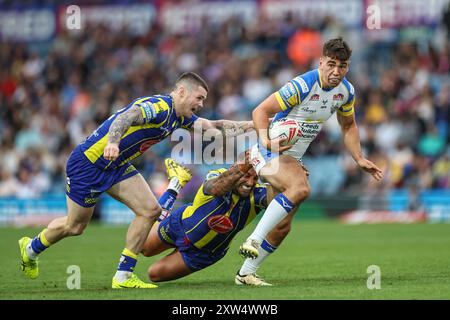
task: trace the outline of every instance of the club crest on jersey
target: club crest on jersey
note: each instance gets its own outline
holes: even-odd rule
[[[343,94],[340,93],[338,94],[333,95],[333,101],[343,101],[344,97]]]
[[[225,215],[217,215],[210,217],[207,221],[208,227],[212,230],[216,232],[221,234],[230,232],[234,227],[233,223],[229,217]]]
[[[309,100],[312,101],[319,101],[320,97],[318,94],[315,94],[311,96]]]

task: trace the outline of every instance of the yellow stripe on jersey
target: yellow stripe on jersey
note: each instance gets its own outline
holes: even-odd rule
[[[283,111],[287,109],[288,108],[290,107],[286,105],[279,92],[275,92],[274,94],[277,101],[280,107]]]
[[[217,234],[217,232],[213,230],[210,230],[205,236],[193,244],[196,246],[194,247],[201,248],[209,243]],[[223,215],[230,217],[231,213],[235,206],[239,201],[239,196],[234,194],[232,196],[232,204],[229,210]],[[201,223],[204,219],[210,215],[209,213],[208,215],[203,218],[196,226],[187,232],[189,232],[192,230]]]
[[[202,184],[196,194],[194,198],[193,204],[185,209],[182,215],[182,219],[185,219],[191,217],[194,213],[196,209],[212,200],[216,196],[212,195],[208,195],[204,193],[204,185]],[[212,170],[208,172],[207,179],[210,174],[214,173],[218,175],[217,176],[226,171],[228,170],[224,168],[219,168],[221,169]]]
[[[214,210],[205,215],[195,226],[190,229],[191,230],[186,231],[186,234],[191,232],[201,223],[208,217],[215,212],[225,204],[225,202],[222,202],[218,207],[214,208]],[[197,206],[195,209],[198,208]],[[183,214],[184,216],[184,213]]]
[[[108,136],[108,134],[107,134],[89,148],[84,153],[86,156],[91,162],[91,163],[95,163],[98,159],[103,153],[105,147],[106,147]]]
[[[210,230],[205,236],[198,241],[194,243],[194,246],[199,249],[203,247],[211,241],[217,234],[218,233],[213,230]]]
[[[247,218],[247,220],[245,224],[245,226],[249,224],[256,216],[255,205],[254,192],[251,192],[250,197],[250,212]]]
[[[340,115],[347,116],[352,116],[354,113],[354,109],[355,97],[353,97],[353,98],[350,102],[346,104],[341,106],[338,110],[338,112]]]
[[[108,132],[107,134],[89,148],[84,153],[89,160],[94,164],[103,153],[107,143],[109,134]],[[127,131],[122,137],[122,139],[131,134],[139,130],[151,128],[157,128],[161,126],[164,122],[164,121],[158,124],[146,124],[138,126],[134,126],[130,127]],[[120,154],[137,144],[136,143],[131,146],[123,150],[121,150]],[[138,142],[139,144],[142,140]]]
[[[84,153],[91,163],[95,163],[102,155],[106,146],[108,139],[109,133],[108,133],[84,152]],[[153,128],[158,128],[162,126],[165,122],[169,116],[169,113],[167,113],[166,118],[159,123],[149,123],[137,126],[131,126],[121,138],[122,140],[129,135],[139,130]],[[169,109],[169,105],[164,101],[162,100],[154,104],[157,113],[163,112]],[[131,146],[123,150],[121,150],[120,154],[132,147],[138,143],[136,143]],[[144,98],[137,101],[132,105],[137,104],[148,98]],[[138,142],[139,144],[142,140]]]
[[[194,199],[193,204],[185,209],[182,215],[182,219],[190,218],[197,208],[207,203],[213,199],[214,199],[214,195],[205,195],[203,191],[204,185],[202,184],[197,193]]]
[[[234,233],[230,232],[224,240],[215,247],[212,251],[215,252],[223,243],[227,241],[229,237]],[[238,226],[240,224],[242,209],[240,209],[237,221],[236,222],[236,226]],[[231,244],[231,240],[230,242],[226,248],[227,251]],[[253,190],[250,196],[251,198],[253,195]],[[247,225],[248,221],[248,219],[246,223]]]

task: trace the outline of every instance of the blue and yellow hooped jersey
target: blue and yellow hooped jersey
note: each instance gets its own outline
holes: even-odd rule
[[[185,209],[182,214],[181,221],[185,234],[191,243],[197,248],[206,250],[212,253],[216,253],[223,250],[227,250],[234,236],[255,218],[264,207],[267,194],[265,185],[256,185],[249,197],[245,198],[241,197],[231,192],[221,197],[210,195],[206,195],[203,190],[204,184],[202,184],[197,193],[192,204]],[[230,231],[222,233],[213,230],[207,222],[215,216],[219,216],[224,215],[231,219],[232,227]],[[206,180],[219,176],[225,169],[211,170],[207,176]]]
[[[155,95],[136,99],[126,107],[116,112],[106,120],[84,141],[80,145],[82,151],[89,160],[98,167],[102,169],[114,169],[123,165],[143,154],[148,148],[166,138],[175,130],[179,128],[190,129],[197,118],[195,115],[191,118],[177,117],[174,107],[174,103],[172,97],[168,95]],[[114,161],[106,160],[103,156],[103,152],[108,140],[108,132],[111,125],[117,116],[127,111],[131,106],[137,106],[141,109],[145,123],[141,125],[131,126],[123,135],[119,144],[120,156]]]

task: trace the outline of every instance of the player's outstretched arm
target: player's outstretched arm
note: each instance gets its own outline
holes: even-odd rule
[[[198,118],[196,122],[195,128],[201,128],[202,131],[211,130],[217,130],[217,134],[226,137],[233,137],[244,133],[253,130],[253,121],[234,121],[222,119],[220,120],[211,120],[203,118]]]
[[[351,116],[345,116],[338,114],[337,117],[342,131],[344,143],[347,149],[351,154],[356,163],[360,166],[360,168],[369,173],[378,181],[382,180],[383,176],[383,171],[377,167],[374,163],[367,159],[363,157],[361,149],[359,133],[353,113]]]
[[[106,160],[115,160],[119,155],[119,145],[122,135],[133,125],[139,125],[144,124],[144,120],[141,109],[138,106],[134,105],[126,111],[118,115],[115,120],[111,123],[108,134],[108,142],[104,150],[103,155]]]
[[[235,183],[249,171],[252,167],[252,165],[248,163],[243,163],[239,164],[231,165],[230,169],[224,172],[218,176],[214,178],[207,180],[204,184],[203,190],[205,194],[217,196],[222,196],[231,191]]]

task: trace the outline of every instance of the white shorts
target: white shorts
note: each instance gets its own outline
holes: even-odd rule
[[[258,143],[250,147],[250,161],[257,174],[259,175],[260,170],[267,164],[274,159],[276,159],[281,154],[272,152],[263,147]],[[294,153],[289,152],[290,150],[287,151],[282,154],[286,154],[298,160],[298,161],[303,167],[302,162],[300,157],[296,157]]]

